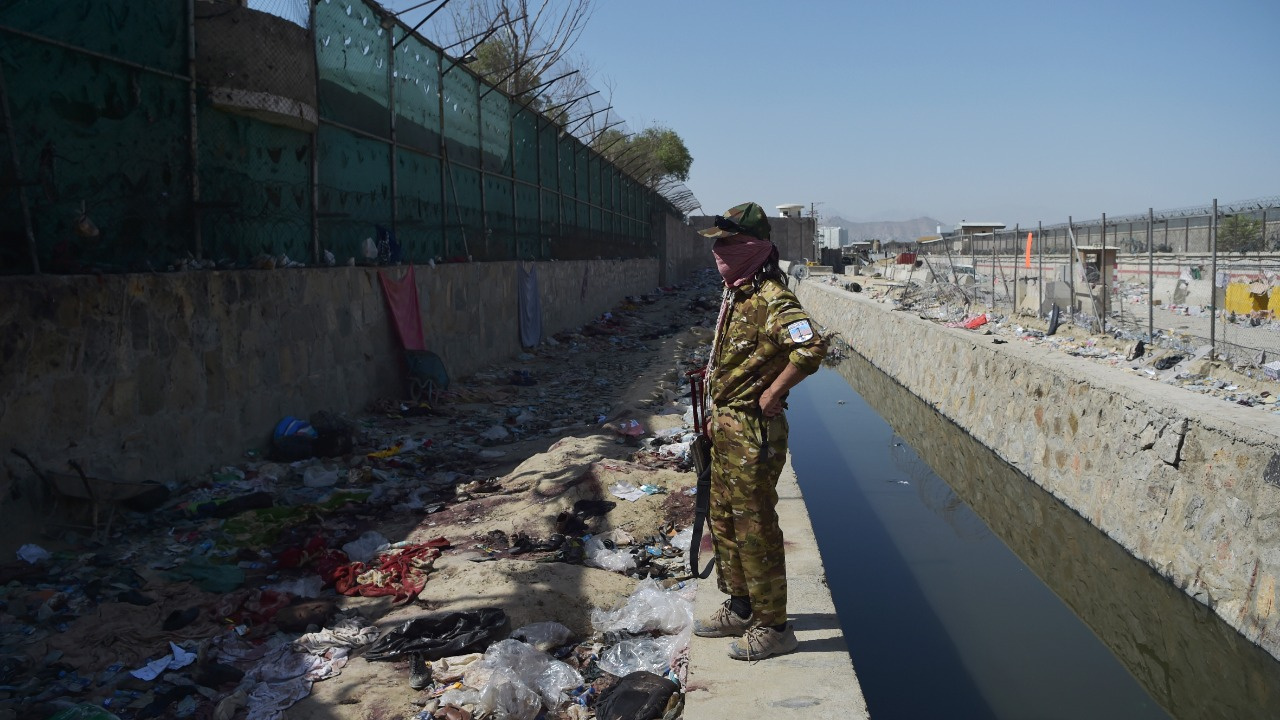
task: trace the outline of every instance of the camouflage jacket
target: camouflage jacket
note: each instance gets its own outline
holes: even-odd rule
[[[730,306],[721,319],[713,344],[707,387],[711,406],[721,408],[755,409],[762,394],[790,362],[807,375],[817,371],[827,351],[827,342],[792,292],[776,280],[767,279],[758,283],[748,283],[735,288],[727,288]]]

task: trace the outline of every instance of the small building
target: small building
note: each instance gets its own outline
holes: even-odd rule
[[[824,226],[817,229],[820,248],[825,249],[838,249],[843,247],[848,244],[848,229],[837,226]]]
[[[982,250],[984,246],[990,247],[990,242],[994,237],[995,232],[1007,228],[1006,224],[998,222],[973,222],[962,220],[949,236],[954,239],[951,251],[967,254]]]
[[[803,216],[803,212],[804,206],[801,204],[784,204],[776,206],[780,217],[799,218]]]

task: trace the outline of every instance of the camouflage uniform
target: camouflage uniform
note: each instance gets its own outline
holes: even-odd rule
[[[750,597],[755,623],[772,626],[786,622],[786,583],[783,535],[778,520],[776,483],[786,461],[788,425],[783,414],[765,419],[758,404],[762,393],[790,363],[808,375],[818,370],[827,346],[793,293],[775,279],[765,279],[726,289],[728,305],[717,330],[708,378],[708,394],[711,402],[712,478],[709,519],[717,557],[719,590],[729,595]]]

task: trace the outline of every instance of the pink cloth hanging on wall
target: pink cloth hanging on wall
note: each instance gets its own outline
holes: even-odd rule
[[[405,350],[426,351],[417,286],[416,287],[414,267],[410,265],[402,279],[398,280],[393,279],[383,270],[378,271],[380,283],[396,329]]]

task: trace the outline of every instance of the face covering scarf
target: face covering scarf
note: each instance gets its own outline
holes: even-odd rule
[[[733,241],[717,240],[713,245],[712,250],[718,268],[726,284],[713,338],[711,355],[706,372],[706,377],[712,377],[716,365],[724,323],[732,303],[733,293],[732,288],[739,286],[746,282],[767,262],[775,246],[768,240],[762,240],[746,235],[740,235]]]
[[[728,286],[735,287],[743,284],[764,265],[773,249],[773,244],[767,240],[762,240],[746,235],[738,235],[734,241],[718,240],[713,244],[712,251],[719,271]]]

